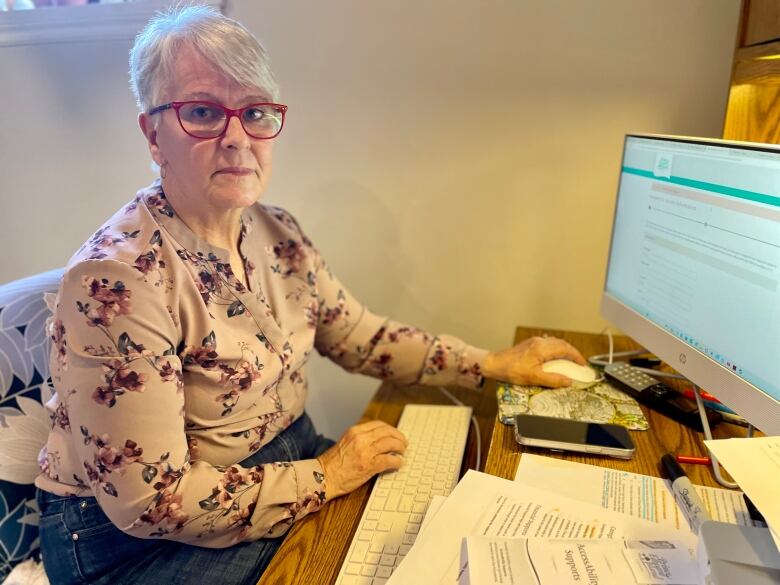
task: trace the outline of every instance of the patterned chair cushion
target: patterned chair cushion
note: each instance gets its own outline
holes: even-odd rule
[[[47,437],[51,423],[43,405],[52,395],[48,365],[49,341],[45,333],[45,322],[50,313],[44,300],[44,293],[57,291],[63,272],[61,268],[0,286],[0,583],[15,565],[33,555],[38,550],[38,513],[33,482],[38,472],[37,456]]]

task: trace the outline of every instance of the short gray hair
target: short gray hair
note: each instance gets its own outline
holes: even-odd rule
[[[205,5],[177,5],[155,16],[137,36],[130,54],[130,85],[139,108],[144,112],[155,106],[162,88],[162,81],[170,77],[176,53],[183,44],[189,44],[228,76],[241,85],[261,89],[274,101],[279,100],[279,88],[270,66],[270,61],[266,52],[254,35],[238,22],[223,15],[215,8]]]

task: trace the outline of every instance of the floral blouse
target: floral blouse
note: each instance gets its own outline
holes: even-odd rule
[[[291,215],[281,209],[257,204],[243,211],[239,249],[247,276],[245,285],[232,273],[228,252],[199,239],[177,216],[157,181],[120,210],[86,242],[68,263],[47,330],[52,340],[52,377],[56,393],[49,405],[53,428],[39,458],[42,470],[35,485],[58,495],[96,496],[103,510],[121,530],[140,538],[166,538],[209,547],[225,547],[240,541],[279,536],[302,516],[319,509],[327,501],[327,480],[317,459],[244,467],[239,464],[294,422],[303,413],[307,395],[306,364],[313,348],[348,370],[398,382],[475,387],[480,381],[480,364],[487,353],[450,336],[436,336],[370,313],[341,285]]]

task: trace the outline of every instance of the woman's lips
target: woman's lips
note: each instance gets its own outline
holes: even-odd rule
[[[226,167],[218,170],[215,174],[225,174],[241,176],[249,175],[253,173],[253,170],[245,167]]]

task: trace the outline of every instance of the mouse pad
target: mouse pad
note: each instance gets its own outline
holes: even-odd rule
[[[509,425],[513,424],[513,417],[518,414],[529,414],[591,422],[620,424],[631,430],[648,430],[649,424],[637,402],[602,379],[591,383],[577,383],[565,388],[552,389],[535,386],[518,386],[500,382],[497,387],[497,396],[499,416],[502,423]]]

